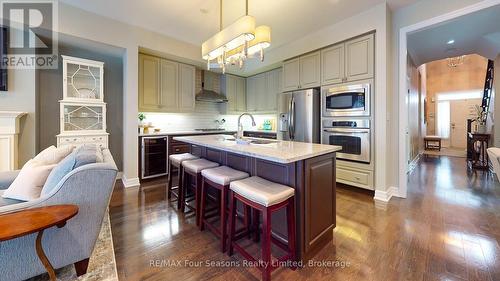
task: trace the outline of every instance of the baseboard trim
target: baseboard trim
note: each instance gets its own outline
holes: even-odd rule
[[[392,197],[397,194],[397,189],[398,188],[390,186],[386,191],[379,190],[375,190],[375,193],[374,200],[385,202],[389,202]]]
[[[122,175],[121,179],[124,186],[126,188],[139,186],[140,184],[139,178],[138,177],[134,178],[127,179],[125,174],[122,174]]]

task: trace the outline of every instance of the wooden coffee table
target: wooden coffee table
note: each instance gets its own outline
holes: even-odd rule
[[[42,237],[44,230],[56,226],[60,228],[64,227],[67,221],[73,217],[78,213],[78,207],[75,205],[56,205],[30,209],[9,213],[4,215],[0,215],[0,242],[13,239],[38,232],[35,245],[37,254],[39,258],[49,274],[50,280],[56,280],[54,269],[45,254],[41,245]]]

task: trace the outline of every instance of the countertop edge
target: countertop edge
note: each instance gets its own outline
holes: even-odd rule
[[[233,153],[247,156],[261,159],[283,164],[287,164],[292,163],[306,159],[313,158],[319,156],[337,152],[341,150],[339,147],[335,147],[330,150],[322,151],[313,153],[303,156],[295,157],[287,159],[277,158],[273,157],[269,157],[257,154],[250,152],[245,152],[238,150],[229,148],[224,146],[208,145],[206,143],[197,141],[190,140],[186,140],[185,137],[180,136],[172,138],[175,140],[185,142],[190,144],[208,147],[224,151]]]

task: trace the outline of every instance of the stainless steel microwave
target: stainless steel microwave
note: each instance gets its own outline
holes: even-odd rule
[[[338,85],[326,86],[322,88],[322,113],[324,117],[365,117],[370,116],[371,99],[373,80],[366,80],[368,81],[363,81],[346,85]]]

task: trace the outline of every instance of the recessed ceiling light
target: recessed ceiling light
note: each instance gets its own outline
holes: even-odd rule
[[[447,44],[450,45],[455,43],[455,40],[452,39],[448,41]]]

